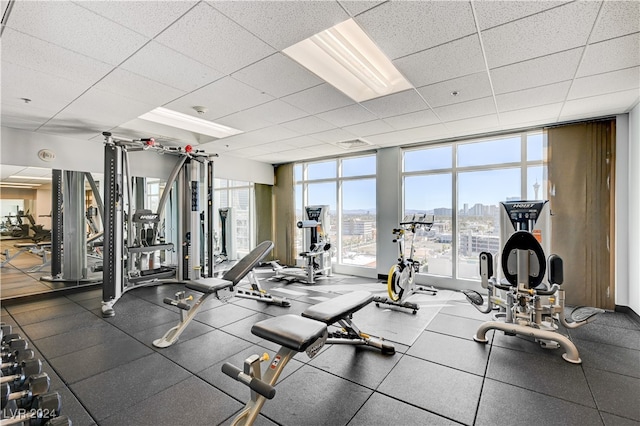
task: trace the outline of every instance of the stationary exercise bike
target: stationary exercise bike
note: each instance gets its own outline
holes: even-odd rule
[[[501,330],[506,335],[532,337],[544,348],[551,349],[562,347],[565,352],[562,356],[567,362],[577,364],[582,363],[577,349],[571,339],[557,332],[560,324],[569,329],[576,328],[595,320],[596,315],[605,311],[591,307],[576,307],[567,318],[565,314],[565,293],[559,288],[563,281],[563,263],[560,257],[553,254],[546,259],[540,241],[548,241],[547,231],[550,214],[547,201],[519,201],[501,203],[501,211],[503,219],[502,231],[510,235],[502,249],[501,262],[502,280],[493,274],[493,255],[487,251],[479,254],[481,283],[488,293],[486,306],[483,296],[475,290],[462,290],[469,302],[481,312],[489,313],[495,310],[494,320],[481,324],[474,336],[474,340],[481,343],[487,343],[486,332],[492,329]],[[543,282],[545,275],[548,275],[548,284]]]
[[[388,298],[376,296],[373,300],[379,308],[380,303],[411,309],[414,315],[419,308],[418,304],[411,302],[406,302],[408,298],[416,293],[435,295],[438,291],[432,287],[424,287],[416,285],[415,280],[415,273],[419,272],[421,262],[414,259],[415,249],[414,244],[416,231],[420,229],[430,230],[434,222],[434,215],[416,214],[406,216],[400,224],[400,228],[393,229],[393,233],[394,237],[393,242],[398,244],[399,254],[398,262],[392,266],[389,272],[387,282]],[[408,231],[411,235],[411,240],[409,257],[405,257],[405,236]]]

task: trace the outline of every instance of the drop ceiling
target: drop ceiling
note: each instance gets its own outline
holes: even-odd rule
[[[274,164],[337,155],[351,152],[626,113],[639,102],[640,90],[640,1],[581,1],[153,1],[2,1],[2,126],[102,143],[102,131],[129,138],[152,136],[171,143],[200,144],[206,151]],[[285,48],[352,17],[413,86],[410,90],[357,103],[283,54]],[[159,106],[242,130],[242,134],[220,139],[149,123],[137,117]],[[364,139],[370,144],[345,150],[340,142]],[[206,106],[207,112],[199,116],[193,106]]]

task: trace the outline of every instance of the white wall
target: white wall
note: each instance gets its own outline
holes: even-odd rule
[[[629,115],[628,150],[628,190],[627,194],[628,204],[628,300],[628,305],[635,313],[640,315],[640,105],[636,105]],[[623,196],[626,194],[618,194]]]
[[[104,148],[103,141],[88,141],[2,127],[0,135],[0,164],[22,166],[27,166],[98,173],[102,173],[104,166]],[[237,180],[273,185],[274,180],[273,166],[251,160],[227,156],[223,156],[214,159],[214,177]],[[167,178],[175,161],[175,157],[144,152],[133,152],[131,156],[131,168],[132,174],[137,176]],[[47,149],[55,153],[55,159],[49,163],[38,158],[38,152],[43,149]]]

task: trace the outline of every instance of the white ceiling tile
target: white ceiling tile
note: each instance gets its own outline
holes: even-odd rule
[[[332,144],[353,139],[357,136],[343,129],[334,129],[330,130],[313,134],[312,137],[320,141]]]
[[[227,16],[276,49],[281,50],[339,23],[350,17],[337,2],[321,1],[211,1],[210,4]]]
[[[282,98],[282,100],[303,110],[310,114],[315,114],[349,105],[354,103],[351,99],[346,96],[330,85],[325,83]]]
[[[436,125],[418,127],[394,132],[371,136],[366,139],[374,145],[385,146],[393,146],[428,141],[435,140],[444,137],[447,133],[447,128],[441,124],[434,124]]]
[[[143,77],[137,74],[121,69],[116,69],[92,87],[113,93],[134,100],[144,100],[145,104],[160,106],[168,102],[185,94],[185,92]]]
[[[240,111],[239,112],[215,119],[215,122],[230,127],[247,132],[270,126],[272,123],[264,119],[264,114],[252,108],[251,109]]]
[[[112,70],[113,66],[52,44],[24,34],[5,28],[2,37],[2,61],[15,64],[41,72],[82,84],[85,89]]]
[[[618,114],[628,112],[630,108],[636,104],[640,98],[640,92],[636,89],[623,91],[568,101],[564,104],[560,118],[563,120],[577,118],[590,117],[613,114]]]
[[[418,127],[429,126],[438,123],[439,119],[432,110],[425,110],[412,113],[389,117],[385,118],[384,121],[397,130],[403,130]]]
[[[485,132],[498,130],[500,129],[498,117],[495,113],[490,115],[470,118],[449,122],[445,124],[449,131],[449,135],[453,137],[458,136],[464,136],[483,133]]]
[[[495,94],[501,94],[516,91],[563,81],[570,80],[574,77],[579,63],[583,48],[579,48],[568,51],[503,67],[497,68],[490,71]]]
[[[14,3],[7,25],[9,27],[65,48],[113,65],[119,64],[149,40],[145,37],[73,3],[60,1],[22,1]]]
[[[204,86],[224,76],[222,73],[197,61],[156,42],[152,41],[137,52],[119,67],[172,87],[188,92]]]
[[[298,108],[280,100],[276,99],[267,103],[251,108],[253,110],[264,117],[265,119],[273,124],[278,124],[304,117],[308,114]]]
[[[367,122],[358,124],[344,127],[344,131],[345,130],[359,137],[366,137],[372,135],[390,132],[394,130],[394,128],[383,120],[374,120]]]
[[[598,12],[600,3],[593,1],[578,1],[491,29],[481,32],[489,69],[526,60],[574,48],[585,45]]]
[[[597,43],[587,46],[585,55],[578,71],[577,77],[581,77],[591,75],[632,67],[640,65],[640,33],[634,34]]]
[[[508,128],[513,127],[516,125],[525,126],[555,123],[562,107],[563,102],[538,106],[516,110],[508,111],[500,113],[500,122],[503,128]]]
[[[473,35],[405,57],[393,61],[395,66],[400,70],[414,87],[419,87],[479,72],[486,69],[480,42],[477,36]]]
[[[429,109],[428,105],[424,101],[414,88],[405,91],[370,100],[362,103],[363,106],[380,118],[384,118]]]
[[[233,74],[231,76],[251,86],[262,90],[275,97],[281,97],[321,84],[323,81],[302,67],[297,63],[281,53],[276,53]]]
[[[335,128],[335,126],[315,116],[308,116],[302,118],[283,123],[282,122],[282,126],[301,134],[308,134],[320,132],[331,129]]]
[[[339,3],[346,9],[350,16],[355,16],[361,13],[385,2],[387,0],[373,1],[367,1],[345,0],[340,0]]]
[[[181,1],[155,0],[146,0],[144,1],[76,1],[77,4],[130,29],[151,38],[155,36],[166,27],[175,21],[197,3],[197,1],[179,0]]]
[[[455,103],[464,102],[489,96],[493,96],[490,82],[486,72],[482,72],[418,88],[418,91],[431,107],[438,107]],[[455,90],[458,94],[454,96],[452,94]]]
[[[422,1],[391,1],[383,4],[360,15],[355,19],[366,32],[390,59],[395,59],[467,36],[476,32],[474,20],[469,2],[457,1],[432,2]]]
[[[236,156],[243,158],[249,158],[255,156],[269,154],[274,151],[265,146],[254,146],[256,147],[239,148],[241,149],[233,150],[229,151],[230,154]]]
[[[24,123],[24,126],[37,128],[51,118],[54,114],[50,113],[49,111],[40,109],[36,106],[30,104],[8,103],[3,97],[1,106],[2,116],[2,126],[8,126],[8,123]]]
[[[274,125],[251,133],[254,133],[257,140],[261,141],[261,143],[268,143],[283,140],[289,139],[300,135],[300,134],[278,125]]]
[[[283,149],[304,148],[315,146],[322,144],[318,140],[310,136],[299,136],[293,138],[282,140],[278,142],[278,145],[283,147]]]
[[[493,97],[487,97],[466,102],[460,103],[434,108],[434,112],[440,117],[443,122],[449,122],[473,117],[484,116],[495,113],[496,111],[495,105]]]
[[[193,114],[193,106],[204,106],[209,109],[202,118],[212,120],[232,114],[273,100],[272,97],[242,83],[230,77],[225,77],[191,93],[166,105],[166,107],[186,114]]]
[[[90,87],[86,84],[75,82],[28,68],[2,61],[2,103],[5,104],[22,106],[25,102],[22,98],[32,99],[26,106],[25,113],[30,109],[40,110],[43,116],[53,116]]]
[[[63,121],[76,122],[79,126],[82,122],[93,123],[104,123],[108,128],[98,129],[102,132],[136,118],[154,108],[156,106],[141,102],[116,94],[95,88],[91,88],[56,116],[56,121]]]
[[[504,111],[508,111],[515,110],[560,102],[564,101],[571,85],[571,81],[564,82],[528,89],[520,91],[507,93],[496,96],[496,100],[501,117]]]
[[[622,70],[580,78],[574,80],[569,93],[568,99],[575,99],[631,89],[636,89],[640,87],[640,67],[633,67]]]
[[[376,117],[370,112],[358,104],[348,106],[318,114],[318,118],[322,119],[339,127],[343,127],[368,121],[374,120]]]
[[[229,74],[237,70],[272,54],[274,50],[255,36],[205,3],[200,3],[182,18],[158,36],[155,40],[171,48],[224,73]]]
[[[548,1],[473,1],[474,8],[478,19],[480,29],[483,30],[529,16],[558,6],[569,2],[565,1]]]
[[[640,32],[640,2],[636,1],[617,1],[607,0],[603,4],[599,19],[591,35],[590,42],[592,43],[637,32]]]

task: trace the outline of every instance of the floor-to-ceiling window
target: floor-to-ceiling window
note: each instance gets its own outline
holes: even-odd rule
[[[232,217],[233,221],[231,225],[234,229],[235,235],[234,237],[236,254],[243,256],[249,252],[255,245],[254,206],[253,183],[248,182],[220,179],[215,179],[214,182],[215,191],[214,196],[214,228],[217,232],[218,244],[221,240],[221,226],[218,208],[229,207],[233,209]]]
[[[374,154],[297,164],[294,169],[296,206],[296,220],[303,220],[305,206],[322,205],[329,205],[329,226],[324,225],[334,249],[332,258],[344,272],[355,272],[359,268],[374,268],[376,263],[376,158]],[[297,230],[296,243],[298,252],[303,251],[303,230]]]
[[[454,279],[478,279],[478,254],[483,251],[497,252],[499,248],[499,201],[519,199],[543,199],[546,195],[545,140],[543,132],[528,132],[486,139],[456,142],[404,150],[403,158],[403,194],[405,214],[421,213],[434,214],[434,225],[429,232],[420,232],[415,235],[416,259],[422,262],[422,273]]]

